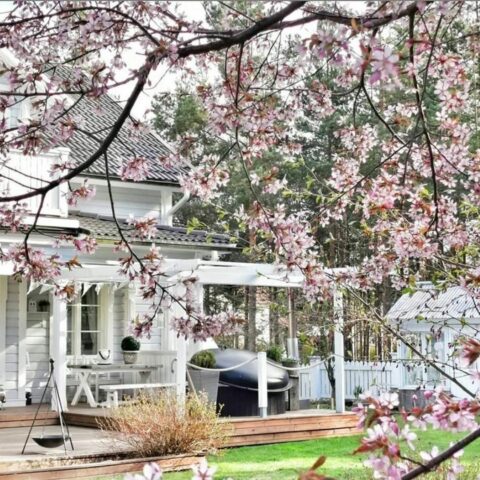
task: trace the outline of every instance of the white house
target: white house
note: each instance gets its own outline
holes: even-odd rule
[[[444,289],[435,288],[430,282],[420,283],[420,288],[412,294],[403,294],[388,312],[387,317],[391,323],[401,332],[408,342],[471,391],[475,392],[478,386],[468,373],[458,362],[455,350],[457,339],[462,336],[471,337],[478,336],[480,325],[480,318],[479,301],[470,294],[467,290],[457,286]],[[403,378],[401,384],[402,388],[425,386],[433,387],[441,384],[454,395],[460,397],[466,397],[466,392],[453,382],[447,379],[431,366],[426,366],[411,349],[404,344],[399,342],[398,358],[403,364]]]
[[[76,282],[79,293],[73,302],[67,303],[54,296],[50,285],[30,283],[13,277],[13,267],[6,262],[0,263],[0,389],[6,391],[7,406],[24,406],[26,393],[31,391],[33,402],[38,402],[47,378],[50,358],[55,359],[56,379],[64,405],[74,392],[68,390],[68,384],[76,382],[67,365],[94,361],[100,349],[110,349],[115,363],[121,361],[121,339],[129,333],[132,320],[149,307],[137,292],[137,286],[118,273],[118,253],[112,250],[119,236],[112,214],[104,161],[100,159],[71,182],[70,188],[75,189],[86,180],[96,187],[96,196],[88,201],[79,201],[76,207],[69,207],[66,200],[69,185],[64,183],[47,194],[35,229],[29,237],[29,245],[69,258],[75,253],[70,248],[56,246],[55,240],[60,234],[78,237],[86,234],[95,237],[99,245],[94,255],[78,255],[83,268],[62,272],[62,280]],[[229,263],[226,257],[237,248],[227,236],[173,226],[173,215],[188,199],[180,190],[178,180],[181,169],[162,167],[157,158],[168,153],[168,147],[156,134],[137,131],[129,119],[109,148],[108,163],[116,216],[136,253],[141,256],[155,243],[167,260],[166,281],[170,284],[193,272],[198,279],[196,290],[198,304],[202,303],[202,286],[206,284],[301,288],[304,277],[299,273],[280,273],[274,265]],[[0,168],[2,187],[13,195],[35,188],[51,178],[50,167],[61,160],[79,164],[96,151],[97,143],[96,137],[103,138],[120,113],[121,106],[107,94],[96,101],[89,98],[66,97],[72,113],[82,120],[82,127],[89,135],[77,131],[67,143],[36,156],[27,156],[19,151],[12,151]],[[149,362],[155,356],[161,359],[163,380],[174,381],[179,394],[185,391],[186,364],[188,356],[200,347],[188,343],[169,328],[169,321],[180,307],[176,305],[157,316],[150,339],[142,339],[142,351]],[[343,333],[341,323],[341,296],[335,295],[339,327],[335,333],[337,412],[344,409]],[[133,155],[145,157],[152,162],[148,178],[140,183],[122,181],[118,174],[121,164]],[[144,242],[132,237],[132,229],[125,221],[130,213],[136,217],[155,216],[158,220],[156,237]],[[4,252],[14,243],[23,242],[25,232],[13,233],[0,225],[0,247]],[[28,100],[9,110],[9,126],[29,116]],[[32,224],[39,205],[39,198],[32,198],[27,205],[32,213],[26,224]],[[0,60],[7,64],[16,61],[0,49]],[[68,79],[69,70],[56,71]],[[293,346],[296,339],[287,339]]]
[[[29,239],[29,246],[55,251],[69,259],[74,253],[64,247],[54,248],[55,237],[64,234],[76,237],[86,234],[95,237],[99,245],[95,254],[79,256],[84,268],[64,273],[64,278],[74,280],[82,292],[74,302],[67,304],[54,296],[48,285],[31,284],[12,276],[12,265],[0,262],[0,387],[6,391],[7,407],[25,405],[25,393],[30,390],[34,402],[38,401],[47,376],[49,357],[56,361],[58,383],[63,393],[66,389],[67,363],[73,359],[78,363],[96,358],[99,349],[111,349],[115,362],[121,358],[120,342],[128,332],[133,319],[148,308],[147,302],[140,297],[135,286],[117,273],[119,253],[113,251],[114,244],[120,239],[112,216],[103,160],[98,160],[87,172],[72,181],[71,187],[75,188],[87,178],[96,188],[96,196],[89,201],[82,201],[74,208],[68,206],[65,196],[69,185],[64,184],[48,193],[36,228]],[[216,261],[236,248],[226,236],[172,226],[172,215],[188,200],[181,193],[178,183],[179,169],[159,167],[158,157],[168,152],[168,147],[154,134],[133,132],[132,124],[128,120],[109,150],[109,164],[116,215],[126,236],[131,240],[134,249],[141,257],[154,242],[169,261],[170,274],[174,275],[201,260]],[[32,158],[14,150],[9,156],[10,160],[1,169],[4,187],[13,195],[34,188],[49,178],[51,164],[67,160],[76,164],[85,160],[96,150],[96,141],[78,131],[68,144]],[[106,94],[98,101],[84,98],[73,107],[73,113],[82,118],[84,131],[99,132],[108,128],[116,118],[122,107]],[[157,316],[151,339],[142,339],[142,351],[177,352],[175,333],[169,329],[167,313]],[[150,172],[146,181],[139,183],[121,181],[118,175],[120,165],[134,154],[151,160]],[[129,214],[139,217],[149,215],[158,218],[158,232],[155,238],[145,241],[132,238],[132,229],[124,222]],[[12,233],[6,229],[0,230],[0,248],[5,251],[12,244],[23,240],[24,232]],[[19,118],[28,117],[28,104],[10,113],[9,123],[14,124]],[[37,211],[39,199],[34,197],[28,205],[33,213]],[[27,221],[33,222],[33,215]]]

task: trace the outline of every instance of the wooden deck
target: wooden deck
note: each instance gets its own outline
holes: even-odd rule
[[[0,429],[20,427],[27,427],[31,425],[38,405],[29,405],[31,406],[6,408],[0,411]],[[57,413],[48,409],[48,407],[44,405],[40,410],[39,414],[36,421],[36,425],[55,425],[59,423],[58,417]]]
[[[293,441],[307,440],[330,436],[352,435],[361,432],[357,428],[357,416],[349,412],[340,414],[327,410],[310,409],[271,416],[265,419],[254,417],[247,417],[225,418],[225,422],[230,422],[234,428],[228,443],[228,447],[266,444]],[[72,407],[65,415],[68,425],[97,428],[102,418],[110,413],[108,409],[97,409]]]
[[[339,436],[360,433],[356,426],[358,417],[349,412],[340,414],[327,410],[310,409],[271,416],[265,419],[253,417],[224,418],[233,425],[233,431],[227,446],[237,446],[254,445],[305,440],[331,436]],[[104,416],[109,415],[110,410],[103,408],[94,409],[84,406],[80,407],[70,407],[69,411],[64,414],[68,425],[82,427],[99,428],[99,422]],[[9,408],[0,411],[0,429],[30,426],[36,411],[36,405],[25,407],[17,407]],[[35,425],[55,425],[59,423],[57,413],[42,407]]]

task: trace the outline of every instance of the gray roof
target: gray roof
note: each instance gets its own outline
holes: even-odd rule
[[[134,228],[126,223],[126,220],[119,220],[123,233],[127,240],[132,242],[148,244],[154,243],[167,245],[186,245],[195,246],[212,249],[229,250],[236,249],[236,245],[230,242],[230,237],[226,235],[210,233],[203,231],[188,231],[183,227],[174,227],[162,225],[157,225],[157,233],[155,237],[147,240],[140,240],[135,238],[134,233]],[[80,228],[83,233],[87,233],[99,240],[119,241],[120,237],[115,223],[113,219],[114,218],[87,214],[78,212],[70,212],[69,219],[79,220]]]
[[[178,185],[178,175],[186,170],[176,167],[168,168],[161,165],[158,159],[171,151],[158,136],[150,132],[133,133],[132,129],[134,122],[128,118],[108,150],[109,172],[112,177],[118,177],[118,171],[125,160],[134,156],[145,157],[149,162],[149,175],[147,181],[167,184]],[[79,100],[79,95],[69,95],[74,104],[70,114],[80,116],[84,122],[82,128],[102,140],[107,136],[111,127],[115,122],[123,109],[122,105],[109,95],[105,94],[96,99],[86,96]],[[98,148],[98,142],[85,133],[76,131],[74,135],[62,145],[71,149],[71,158],[76,164],[80,164],[90,157]],[[65,88],[78,89],[78,83],[71,75],[71,69],[64,67],[56,67],[55,76],[60,76],[66,83]],[[104,159],[100,158],[82,174],[86,176],[105,177]]]
[[[404,294],[400,298],[391,308],[387,314],[387,318],[391,320],[401,321],[418,319],[435,320],[455,320],[476,318],[480,318],[480,300],[475,298],[464,288],[457,286],[450,287],[443,290],[436,289],[432,284],[427,283],[420,286],[420,289],[412,294]]]

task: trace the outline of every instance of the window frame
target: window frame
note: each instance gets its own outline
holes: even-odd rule
[[[71,333],[72,344],[71,352],[66,354],[69,359],[76,357],[85,358],[96,358],[100,349],[111,348],[111,343],[109,340],[109,333],[112,320],[110,313],[111,309],[111,302],[110,289],[108,285],[102,285],[97,292],[97,304],[82,304],[82,298],[85,293],[82,287],[82,292],[76,295],[73,301],[67,305],[67,309],[71,309],[72,320],[71,325],[72,329],[68,329],[68,324],[67,322],[66,340]],[[97,309],[97,330],[82,330],[82,308],[94,305]],[[88,354],[82,353],[81,335],[86,332],[93,332],[97,333],[97,351],[93,354]],[[97,284],[91,284],[88,289],[97,288]]]

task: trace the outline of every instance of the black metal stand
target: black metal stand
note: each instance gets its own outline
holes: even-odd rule
[[[64,448],[66,454],[67,450],[66,442],[69,440],[72,451],[74,450],[72,439],[70,435],[69,428],[64,418],[64,412],[62,403],[57,384],[54,375],[54,360],[50,358],[50,371],[48,379],[42,394],[42,396],[34,417],[21,453],[24,454],[27,444],[45,397],[48,388],[52,388],[52,397],[56,403],[58,409],[60,424],[62,432],[62,436],[50,436],[49,440],[57,440],[52,442],[42,442],[40,438],[34,438],[34,441],[40,445],[50,449],[61,445],[56,442],[61,438]],[[50,387],[50,381],[53,381],[53,386]]]

